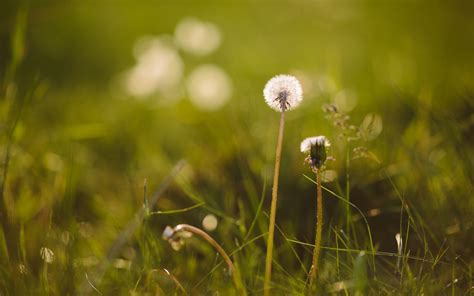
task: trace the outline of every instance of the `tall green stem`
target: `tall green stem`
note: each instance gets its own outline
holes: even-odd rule
[[[266,261],[264,283],[264,296],[270,296],[270,285],[272,268],[273,246],[275,225],[277,202],[278,184],[281,155],[283,138],[284,130],[284,111],[281,112],[279,132],[277,143],[275,162],[273,182],[272,193],[272,198],[271,205],[269,226],[267,246]]]
[[[309,277],[309,287],[312,288],[313,284],[317,277],[319,259],[321,247],[322,228],[323,218],[323,211],[322,192],[320,170],[316,168],[317,194],[317,208],[316,227],[315,242],[315,246],[313,252],[312,265]]]

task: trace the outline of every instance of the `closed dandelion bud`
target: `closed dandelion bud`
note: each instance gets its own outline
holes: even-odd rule
[[[301,102],[303,98],[303,93],[301,85],[297,78],[293,76],[287,75],[277,75],[268,81],[263,91],[265,100],[268,105],[273,109],[277,111],[282,112],[290,110],[296,108]]]
[[[312,169],[321,169],[324,165],[327,159],[327,149],[330,145],[329,141],[327,140],[325,136],[319,136],[307,138],[302,141],[300,146],[301,152],[308,154],[307,161]]]
[[[40,250],[40,255],[44,262],[48,264],[49,264],[53,263],[54,259],[54,252],[50,249],[46,247],[42,247]]]

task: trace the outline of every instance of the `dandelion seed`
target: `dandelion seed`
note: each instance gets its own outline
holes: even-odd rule
[[[293,76],[287,75],[277,75],[268,81],[265,87],[263,92],[266,103],[273,109],[277,111],[282,112],[294,109],[300,104],[303,98],[303,93],[301,85],[297,78]]]
[[[312,169],[321,169],[325,163],[327,159],[327,149],[330,145],[330,143],[325,136],[318,136],[316,137],[312,137],[304,139],[301,143],[300,148],[301,152],[309,154],[307,161],[310,165]]]

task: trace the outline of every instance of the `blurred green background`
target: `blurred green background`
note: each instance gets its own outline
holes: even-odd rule
[[[91,284],[104,293],[171,293],[175,288],[168,278],[150,275],[149,270],[167,267],[192,294],[205,294],[232,288],[230,279],[221,268],[207,275],[219,261],[211,249],[197,240],[177,253],[160,236],[165,226],[185,223],[200,226],[206,214],[217,216],[218,226],[211,234],[229,252],[266,231],[279,115],[265,104],[261,93],[267,80],[284,72],[299,77],[305,94],[303,105],[287,114],[281,171],[277,223],[288,239],[312,244],[316,205],[314,185],[303,174],[313,177],[298,148],[302,138],[324,133],[332,143],[327,188],[345,196],[349,177],[350,199],[368,219],[376,250],[397,254],[396,233],[405,237],[402,268],[394,256],[376,256],[376,272],[368,262],[368,286],[349,288],[349,294],[434,293],[472,293],[473,241],[474,29],[473,4],[464,1],[70,1],[39,0],[33,1],[3,1],[0,5],[0,135],[2,218],[1,293],[7,295],[43,294],[66,295],[90,293]],[[336,284],[357,278],[358,250],[368,249],[367,231],[359,212],[325,192],[324,246],[345,248],[343,255],[327,249],[323,252],[321,286],[326,293],[344,293]],[[304,285],[304,267],[310,264],[311,248],[287,241],[281,233],[276,238],[274,286],[283,294],[298,293]],[[148,179],[148,198],[159,188],[165,189],[152,211],[182,209],[204,202],[204,206],[171,215],[153,215],[142,221],[108,265],[106,256],[136,212],[143,207],[143,180]],[[248,289],[258,294],[262,284],[265,242],[261,237],[237,254]],[[350,116],[350,123],[366,132],[364,139],[347,143],[321,106],[332,103]],[[161,184],[179,162],[178,172],[168,187]],[[46,263],[49,251],[55,254],[52,262]],[[263,195],[263,213],[257,210]]]

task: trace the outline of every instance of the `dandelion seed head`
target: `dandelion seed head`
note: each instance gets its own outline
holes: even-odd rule
[[[330,145],[329,141],[327,140],[325,136],[318,136],[316,137],[310,137],[305,139],[301,142],[300,149],[303,153],[309,154],[307,161],[312,169],[319,169],[323,167],[327,159],[327,149]]]
[[[301,142],[300,148],[301,152],[305,153],[309,153],[311,149],[312,146],[316,146],[329,147],[330,145],[330,143],[325,136],[317,136],[315,137],[309,137],[305,139]]]
[[[297,78],[293,76],[287,75],[277,75],[268,81],[266,85],[263,92],[266,103],[273,109],[280,112],[291,110],[297,107],[301,102],[303,98],[303,93],[301,85]]]

